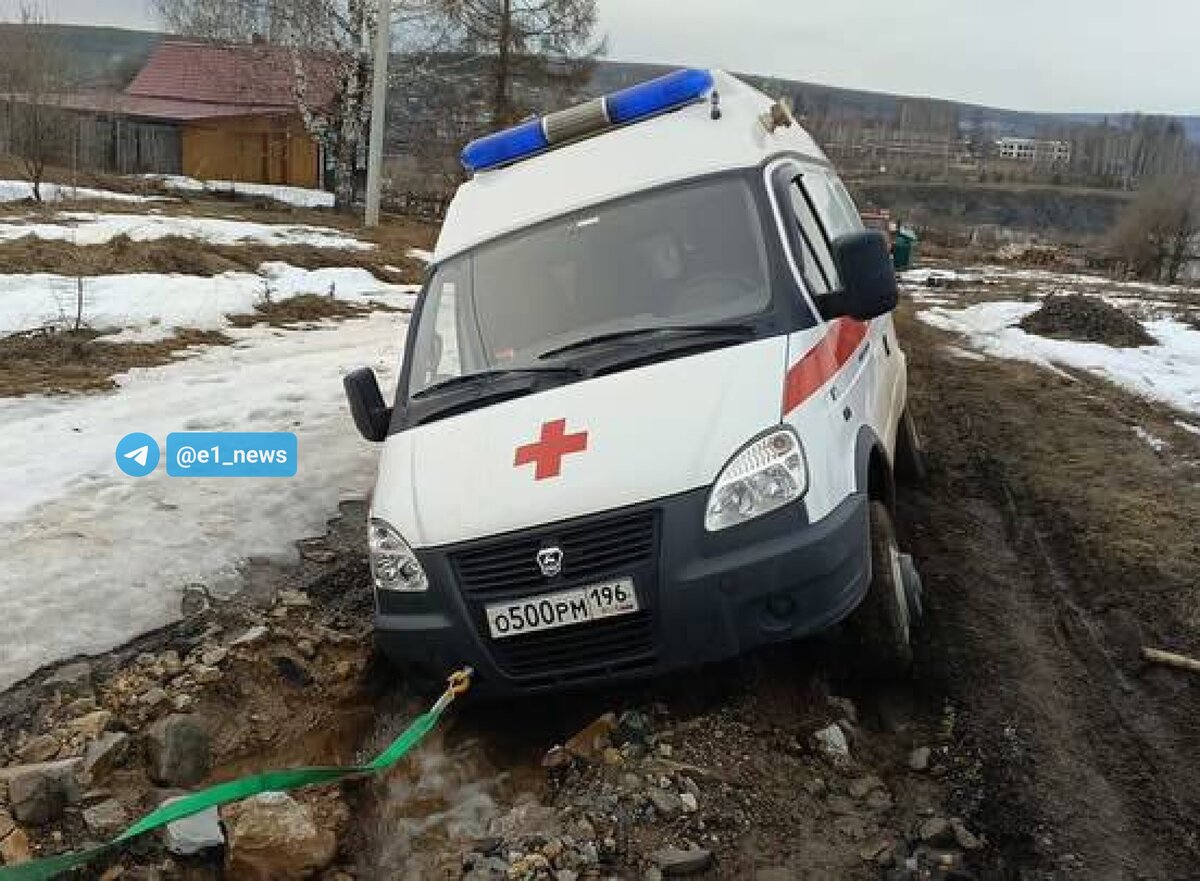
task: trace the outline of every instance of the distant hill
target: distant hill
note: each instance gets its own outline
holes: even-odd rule
[[[129,82],[157,44],[165,38],[165,34],[114,28],[53,24],[81,86],[122,88]],[[1033,136],[1072,124],[1097,123],[1107,118],[1112,123],[1126,123],[1133,113],[1043,113],[1003,109],[935,99],[920,99],[956,112],[963,127],[981,127],[996,135]],[[912,96],[844,88],[789,79],[743,74],[745,78],[769,92],[785,93],[798,99],[798,109],[803,112],[806,107],[852,111],[874,118],[888,120],[894,118],[902,101],[913,100]],[[673,66],[602,60],[597,64],[587,92],[600,95],[670,71]],[[1179,116],[1192,140],[1200,143],[1200,116]],[[17,27],[10,24],[0,24],[0,28]]]
[[[835,109],[856,112],[870,118],[891,121],[896,115],[902,101],[921,100],[955,111],[964,127],[971,128],[978,126],[998,136],[1007,135],[1029,137],[1074,124],[1097,124],[1106,119],[1112,124],[1126,125],[1135,114],[1131,112],[1097,113],[1052,113],[1012,110],[959,102],[845,88],[782,78],[740,73],[738,75],[769,93],[801,97],[796,107],[801,113],[807,108]],[[672,70],[669,66],[628,62],[600,61],[588,91],[598,94],[627,86]],[[1200,143],[1200,116],[1177,116],[1193,141]]]
[[[67,25],[47,25],[47,29],[54,33],[71,70],[72,78],[82,87],[101,87],[124,88],[144,63],[155,46],[165,38],[164,34],[115,28]],[[0,23],[0,30],[22,27],[9,23]]]

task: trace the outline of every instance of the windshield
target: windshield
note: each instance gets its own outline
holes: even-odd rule
[[[633,330],[708,324],[757,315],[767,307],[770,297],[768,264],[758,212],[748,181],[730,176],[645,194],[572,214],[480,247],[440,264],[431,278],[410,358],[412,362],[408,391],[410,396],[463,375],[517,369],[538,364],[539,356],[596,337]]]

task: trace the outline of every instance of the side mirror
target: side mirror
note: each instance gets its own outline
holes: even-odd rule
[[[345,376],[343,381],[346,394],[354,421],[359,431],[367,441],[380,442],[386,439],[392,415],[392,409],[385,404],[376,375],[372,369],[364,367],[355,370]]]
[[[886,314],[897,306],[898,290],[891,257],[885,237],[877,231],[865,231],[842,236],[833,243],[832,251],[843,285],[841,290],[819,298],[821,312],[826,319],[845,316],[864,321]]]

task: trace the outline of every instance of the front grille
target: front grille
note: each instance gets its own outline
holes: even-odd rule
[[[509,639],[491,641],[492,652],[499,666],[512,675],[524,677],[542,675],[551,680],[569,680],[576,674],[593,675],[623,671],[653,665],[654,659],[653,615],[648,611],[641,611],[636,614],[577,626],[539,632]]]
[[[528,595],[530,591],[545,592],[552,584],[540,572],[536,558],[539,550],[549,545],[560,546],[564,554],[562,574],[552,583],[556,589],[566,583],[610,575],[630,574],[633,569],[653,561],[656,548],[656,519],[653,510],[580,525],[547,530],[544,534],[500,541],[491,546],[453,553],[451,557],[461,588],[465,594],[476,597],[498,597],[504,595]]]
[[[659,528],[657,510],[642,510],[555,525],[453,551],[448,554],[452,570],[476,629],[499,668],[531,685],[562,683],[582,678],[652,667],[655,662],[655,613],[657,598]],[[639,612],[629,615],[501,639],[490,638],[484,606],[499,601],[534,597],[618,577],[632,577],[639,600]],[[537,563],[537,551],[552,545],[563,549],[563,572],[551,580],[542,575]]]

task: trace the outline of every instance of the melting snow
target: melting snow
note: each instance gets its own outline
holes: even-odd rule
[[[308,292],[349,300],[375,300],[399,307],[412,306],[418,286],[389,284],[376,279],[367,269],[354,268],[301,269],[282,262],[266,262],[258,273],[230,272],[209,278],[186,275],[138,274],[101,276],[83,279],[85,324],[99,330],[121,330],[111,341],[150,341],[167,337],[177,327],[213,330],[227,327],[227,314],[248,313],[268,292],[275,301]],[[54,274],[27,275],[0,275],[0,335],[48,325],[62,326],[75,315],[78,279]]]
[[[189,216],[170,216],[158,214],[124,214],[77,212],[59,212],[55,222],[40,222],[22,218],[9,218],[0,223],[0,242],[13,241],[30,235],[43,240],[63,241],[83,246],[103,244],[123,235],[135,241],[150,241],[176,236],[222,245],[234,245],[250,243],[274,246],[298,245],[357,250],[369,250],[376,247],[332,228],[308,225],[268,224],[237,220]]]
[[[1159,452],[1163,451],[1167,446],[1166,441],[1154,435],[1142,426],[1135,426],[1134,431],[1137,436],[1151,447],[1154,451]]]
[[[0,399],[0,561],[0,688],[5,688],[43,664],[75,653],[101,651],[177,618],[182,586],[201,580],[218,591],[230,584],[238,561],[251,556],[291,556],[295,537],[318,533],[343,497],[365,495],[373,480],[377,449],[358,438],[343,399],[341,378],[349,368],[371,363],[390,386],[406,319],[392,313],[379,313],[319,330],[285,331],[263,327],[233,332],[240,344],[206,349],[189,359],[156,368],[138,369],[120,378],[120,389],[106,395],[80,397]],[[178,430],[294,431],[299,435],[300,469],[292,479],[167,479],[163,463],[152,476],[138,480],[120,473],[113,458],[116,444],[127,432],[145,431],[164,443],[166,434]]]
[[[1046,366],[1056,364],[1090,372],[1114,382],[1140,395],[1164,402],[1179,409],[1200,414],[1200,331],[1171,318],[1144,322],[1145,329],[1158,341],[1158,345],[1129,348],[1115,348],[1103,344],[1051,339],[1029,334],[1015,326],[1022,318],[1039,308],[1038,304],[999,301],[979,304],[962,309],[936,307],[920,312],[917,317],[934,327],[962,334],[970,346],[986,355],[1028,361]]]
[[[897,274],[900,281],[910,285],[935,286],[939,283],[968,282],[975,282],[979,280],[978,276],[970,272],[963,272],[947,269],[922,268],[903,271]]]
[[[321,190],[296,187],[215,180],[206,181],[180,175],[144,175],[145,178],[160,182],[166,189],[184,192],[203,192],[227,195],[239,195],[263,197],[288,205],[305,208],[332,208],[335,203],[335,194]]]
[[[986,360],[986,357],[978,352],[968,350],[957,346],[945,345],[942,349],[949,354],[960,359],[981,362]]]
[[[40,188],[43,202],[52,202],[90,200],[101,200],[131,203],[145,203],[171,201],[168,197],[154,196],[146,196],[82,187],[77,187],[52,183],[43,183]],[[0,180],[0,203],[33,199],[33,189],[31,184],[25,181],[9,180]]]

